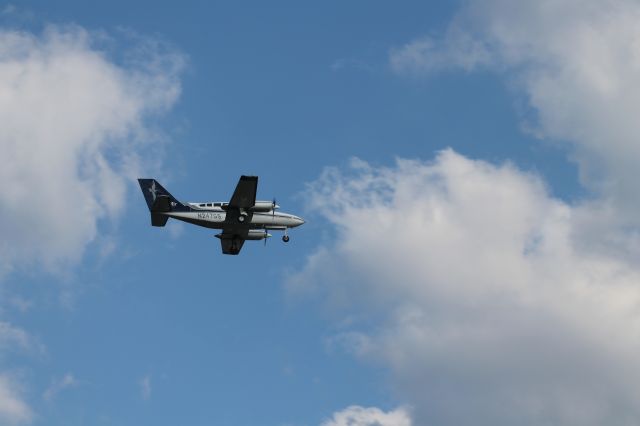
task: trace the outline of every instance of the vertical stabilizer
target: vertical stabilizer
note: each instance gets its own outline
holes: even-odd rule
[[[138,179],[142,192],[148,207],[151,214],[151,221],[153,226],[165,226],[168,219],[168,217],[165,213],[173,211],[185,211],[189,209],[174,197],[158,182],[154,179]]]

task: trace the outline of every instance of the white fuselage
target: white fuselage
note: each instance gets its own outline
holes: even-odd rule
[[[191,211],[173,211],[161,213],[169,217],[186,222],[213,229],[221,229],[226,226],[227,211],[222,208],[223,203],[187,203],[187,206],[191,208]],[[267,212],[248,212],[246,225],[247,223],[253,229],[265,229],[282,230],[299,226],[303,224],[304,220],[297,216],[282,212],[277,212],[272,210]]]

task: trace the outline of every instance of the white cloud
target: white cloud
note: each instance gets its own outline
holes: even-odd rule
[[[22,348],[26,348],[30,346],[30,338],[28,334],[23,330],[19,328],[15,327],[10,324],[6,322],[0,322],[0,350],[4,350],[9,346],[18,346]]]
[[[480,65],[489,65],[492,59],[490,50],[483,42],[475,39],[470,34],[453,25],[441,42],[429,37],[422,37],[411,42],[401,48],[392,49],[390,56],[390,63],[393,70],[400,73],[418,73],[431,72],[453,67],[458,67],[470,72]]]
[[[6,376],[0,374],[0,420],[2,424],[13,425],[28,423],[32,420],[33,416],[32,410],[29,407],[23,400],[18,389],[17,384]]]
[[[634,112],[640,101],[640,3],[627,0],[552,0],[511,2],[507,0],[467,1],[442,37],[421,37],[391,52],[390,63],[395,71],[414,75],[455,68],[471,71],[480,67],[500,72],[528,101],[537,116],[537,135],[571,143],[571,158],[578,162],[581,180],[595,197],[572,207],[545,196],[531,198],[531,190],[497,201],[487,195],[486,204],[500,213],[528,198],[536,215],[547,224],[531,237],[531,252],[520,230],[533,227],[512,226],[523,213],[492,220],[479,203],[450,201],[451,187],[440,201],[456,207],[456,211],[447,210],[441,225],[449,230],[432,244],[432,234],[417,233],[423,247],[409,247],[423,253],[424,260],[415,268],[388,267],[397,273],[394,290],[381,279],[369,278],[365,265],[343,267],[365,286],[383,287],[397,303],[375,332],[345,332],[336,338],[357,354],[371,357],[377,347],[391,348],[381,356],[412,399],[422,393],[417,410],[421,419],[440,420],[439,424],[557,424],[561,425],[636,424],[640,418],[638,399],[640,367],[633,354],[638,352],[639,245],[640,188],[637,184],[637,165],[640,160],[639,125]],[[458,209],[488,219],[486,227],[463,225]],[[421,283],[427,298],[413,300],[406,294],[404,283]],[[307,271],[318,270],[332,257],[326,248],[310,261]],[[442,300],[440,290],[434,294],[427,293],[435,286],[461,300]],[[496,243],[504,239],[519,243],[501,250]],[[494,187],[507,188],[510,180],[495,179]],[[477,185],[474,177],[463,184],[470,190]],[[456,412],[453,403],[463,401],[464,410]],[[412,354],[419,354],[425,361],[421,367]],[[358,214],[366,215],[370,210],[358,209]]]
[[[185,63],[182,55],[151,40],[128,34],[129,47],[119,50],[116,59],[105,46],[115,44],[103,33],[91,33],[78,26],[48,26],[41,34],[0,29],[0,154],[3,161],[0,172],[0,278],[15,268],[41,268],[50,272],[62,272],[81,258],[88,244],[95,240],[101,222],[116,219],[123,208],[127,181],[135,177],[140,167],[156,160],[160,150],[149,142],[155,132],[151,119],[171,108],[180,93],[179,74]],[[19,380],[11,379],[5,373],[0,375],[0,424],[28,423],[34,415],[22,396]],[[0,320],[0,354],[2,358],[17,349],[31,353],[44,351],[42,345],[20,328]],[[52,400],[59,392],[79,384],[72,374],[68,374],[53,383],[43,394],[44,400]],[[102,255],[113,249],[113,238],[103,237]],[[27,310],[29,302],[13,300],[16,306]]]
[[[168,230],[170,237],[175,240],[180,238],[183,235],[185,227],[184,227],[183,223],[174,221],[172,223],[171,221],[167,223],[166,227]]]
[[[67,389],[75,387],[79,385],[78,381],[71,373],[67,373],[60,379],[54,379],[46,390],[43,394],[43,399],[46,401],[51,401],[61,392]]]
[[[34,304],[33,301],[24,298],[20,296],[11,296],[8,300],[10,306],[14,308],[23,313],[26,312],[32,308]]]
[[[4,321],[0,321],[0,359],[6,354],[12,351],[18,350],[29,353],[35,354],[44,352],[44,347],[35,339],[22,329]]]
[[[366,408],[358,406],[350,406],[343,410],[335,413],[330,420],[323,422],[321,426],[411,426],[411,420],[407,411],[403,407],[389,412],[385,412],[375,407]]]
[[[6,15],[14,13],[16,10],[17,9],[15,5],[11,4],[6,4],[2,10],[1,14]]]
[[[420,37],[401,48],[393,50],[390,57],[391,66],[398,72],[420,73],[449,68],[473,69],[483,67],[503,71],[525,95],[536,114],[539,134],[558,140],[570,142],[574,150],[572,156],[579,164],[582,181],[600,196],[603,210],[614,208],[616,215],[607,219],[637,225],[640,211],[640,188],[637,184],[636,166],[640,160],[640,145],[637,140],[640,129],[640,123],[635,114],[640,101],[640,27],[636,24],[640,18],[640,2],[629,0],[539,0],[534,1],[484,0],[467,1],[443,37]]]
[[[373,359],[390,368],[398,390],[414,409],[414,422],[429,425],[459,425],[544,424],[571,425],[634,424],[640,419],[640,359],[640,271],[637,264],[582,244],[575,236],[583,233],[581,214],[589,206],[572,206],[550,196],[541,180],[508,164],[497,166],[469,159],[445,150],[431,164],[400,159],[395,168],[375,168],[356,160],[349,174],[330,168],[309,189],[309,204],[328,219],[336,229],[336,242],[310,257],[305,268],[289,279],[289,292],[322,294],[336,314],[361,319],[334,338],[357,356]]]
[[[148,401],[151,397],[152,388],[151,381],[151,375],[147,375],[140,379],[138,383],[140,388],[140,392],[143,399]]]
[[[181,93],[178,75],[185,62],[181,55],[161,48],[153,41],[138,41],[119,64],[98,46],[104,35],[96,36],[79,27],[50,26],[40,35],[18,31],[0,30],[0,123],[0,152],[4,161],[0,171],[0,273],[6,273],[16,267],[40,265],[50,271],[60,270],[80,260],[87,245],[96,237],[101,220],[116,218],[123,208],[126,182],[138,172],[140,162],[157,156],[157,149],[144,143],[154,129],[146,124],[149,117],[167,110]]]
[[[33,416],[32,410],[24,399],[21,391],[22,387],[21,381],[16,378],[12,377],[5,371],[0,371],[0,424],[16,424],[27,423],[31,421]],[[0,361],[4,362],[6,357],[11,353],[18,352],[29,354],[42,354],[45,350],[43,345],[22,329],[4,321],[0,321]]]

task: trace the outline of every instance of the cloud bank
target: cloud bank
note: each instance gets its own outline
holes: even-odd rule
[[[179,75],[184,63],[183,57],[150,41],[140,41],[123,55],[124,59],[119,63],[98,46],[105,45],[105,34],[93,34],[77,26],[48,26],[41,35],[23,31],[0,30],[0,123],[0,152],[4,161],[0,173],[0,272],[5,274],[17,267],[36,267],[55,272],[75,263],[81,258],[87,245],[96,238],[100,221],[115,219],[123,207],[126,181],[135,174],[147,149],[154,158],[153,148],[145,144],[154,131],[148,120],[173,106],[180,93]]]
[[[459,69],[470,71],[481,69],[500,72],[528,101],[537,118],[532,121],[541,136],[569,143],[572,148],[572,158],[578,162],[582,182],[598,196],[603,210],[616,209],[615,217],[608,215],[607,219],[639,225],[640,193],[635,171],[640,158],[640,123],[637,119],[637,107],[640,103],[640,29],[637,24],[640,17],[640,4],[631,0],[549,0],[513,2],[508,0],[467,1],[444,35],[420,37],[391,52],[390,62],[393,69],[402,74],[422,75],[444,70]]]
[[[71,373],[67,373],[60,379],[56,379],[52,381],[50,385],[43,394],[43,399],[48,402],[52,401],[56,398],[58,394],[68,389],[76,387],[80,385],[80,383]]]
[[[388,412],[384,412],[377,408],[366,408],[358,406],[351,406],[333,414],[332,419],[322,422],[321,426],[411,426],[411,420],[405,409],[401,408]]]
[[[468,159],[447,149],[432,162],[401,160],[393,168],[375,168],[355,159],[349,172],[329,168],[310,188],[309,203],[336,228],[336,243],[311,255],[305,268],[289,280],[289,292],[322,295],[339,317],[360,318],[360,322],[335,338],[357,356],[375,360],[391,369],[397,386],[413,410],[416,424],[431,425],[561,424],[566,425],[630,424],[640,418],[640,362],[636,356],[640,349],[640,269],[614,256],[608,256],[577,244],[573,236],[582,232],[581,223],[574,220],[580,209],[550,196],[541,180],[508,164],[496,165]]]
[[[152,120],[170,109],[180,94],[180,74],[186,60],[181,54],[154,41],[128,34],[133,41],[128,48],[119,50],[117,59],[109,53],[116,42],[103,33],[91,33],[78,26],[52,26],[39,33],[0,29],[0,157],[3,161],[0,173],[0,278],[18,268],[57,273],[65,271],[81,259],[86,248],[96,237],[103,222],[115,220],[123,209],[127,181],[136,176],[139,169],[158,158],[158,151],[149,143],[157,134]],[[0,322],[0,424],[20,424],[32,422],[34,415],[22,390],[21,379],[11,376],[5,355],[15,351],[39,351],[44,350],[28,333],[6,322]],[[51,401],[60,392],[79,383],[68,373],[43,393],[44,400]]]
[[[539,137],[565,143],[579,167],[581,181],[589,191],[589,198],[571,204],[552,197],[539,178],[507,164],[497,165],[469,159],[450,150],[441,152],[433,162],[399,160],[394,168],[374,167],[355,160],[350,171],[328,169],[310,188],[310,207],[319,209],[336,230],[336,242],[320,248],[288,283],[291,293],[320,293],[339,316],[350,317],[351,327],[334,337],[357,356],[376,360],[391,370],[396,387],[410,405],[417,425],[568,425],[637,424],[640,419],[640,363],[636,356],[640,349],[640,267],[636,266],[639,253],[640,197],[636,168],[640,160],[640,123],[635,116],[640,100],[640,3],[628,0],[549,0],[514,2],[506,0],[466,1],[443,35],[420,36],[390,53],[390,65],[398,74],[419,77],[452,70],[497,72],[519,96],[523,96],[531,106],[532,122]]]
[[[0,376],[0,418],[3,424],[13,425],[30,422],[33,418],[33,413],[27,404],[23,401],[22,396],[17,389],[20,387],[17,384],[6,376]]]
[[[11,425],[31,422],[33,415],[32,410],[26,402],[23,395],[21,382],[6,372],[0,371],[0,423]],[[41,346],[24,330],[6,322],[0,322],[0,361],[4,362],[7,355],[14,352],[37,353],[42,350]]]

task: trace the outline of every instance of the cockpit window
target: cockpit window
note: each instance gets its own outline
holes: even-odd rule
[[[207,203],[207,206],[210,207],[212,206],[212,203]]]
[[[221,206],[221,203],[217,202],[218,203],[214,203],[214,206],[218,207]]]
[[[207,205],[203,203],[202,203],[198,205],[201,207],[205,207]]]

